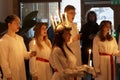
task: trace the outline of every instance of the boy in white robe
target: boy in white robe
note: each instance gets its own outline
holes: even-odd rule
[[[70,27],[71,28],[71,32],[69,33],[71,33],[71,37],[69,42],[67,43],[69,43],[69,47],[73,50],[74,53],[77,58],[77,65],[81,65],[82,63],[81,58],[81,54],[80,41],[80,37],[79,32],[77,28],[77,24],[73,22],[76,12],[75,14],[75,7],[71,5],[67,5],[64,10],[65,13],[67,18],[65,21],[66,23],[66,27]]]
[[[26,75],[25,68],[24,59],[27,58],[28,58],[34,55],[34,53],[30,54],[29,55],[27,51],[22,37],[16,34],[16,32],[18,32],[20,28],[20,19],[15,15],[10,15],[6,17],[5,21],[8,26],[8,30],[6,34],[3,34],[5,35],[1,38],[0,43],[0,60],[1,66],[3,73],[4,78],[7,80],[26,80]]]

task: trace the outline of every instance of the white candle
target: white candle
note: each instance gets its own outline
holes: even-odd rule
[[[60,14],[59,10],[56,11],[57,14],[58,22],[61,23]]]
[[[53,29],[55,30],[55,22],[53,18],[53,16],[51,16],[51,21]]]
[[[58,22],[57,17],[57,16],[52,17],[54,18],[55,27],[58,25],[57,20]]]
[[[90,48],[89,50],[89,54],[91,54],[92,50]]]
[[[60,14],[61,18],[61,22],[64,22],[63,15],[62,13]]]
[[[68,24],[68,22],[67,13],[65,13],[65,22],[67,26]]]
[[[90,63],[90,59],[92,50],[90,49],[88,50],[89,54],[88,61],[88,65],[92,65]]]

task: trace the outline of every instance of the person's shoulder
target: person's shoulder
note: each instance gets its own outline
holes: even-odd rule
[[[24,38],[20,35],[16,34],[16,37],[22,39]]]
[[[60,51],[62,50],[58,47],[56,46],[52,49],[55,51]]]
[[[8,43],[9,43],[8,39],[6,35],[3,35],[1,39],[0,37],[0,45],[3,46]]]
[[[36,42],[34,37],[29,43],[29,45],[34,45]]]
[[[61,48],[60,48],[56,46],[56,47],[53,48],[53,53],[56,55],[60,55],[62,52]]]
[[[4,41],[8,40],[9,36],[6,34],[5,34],[1,37],[1,41]]]
[[[94,40],[99,40],[100,39],[99,34],[99,32],[95,35]]]

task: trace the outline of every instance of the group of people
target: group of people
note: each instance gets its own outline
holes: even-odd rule
[[[71,5],[67,5],[64,10],[64,11],[67,15],[68,22],[66,26],[66,24],[62,24],[58,25],[56,29],[54,31],[54,36],[53,43],[49,40],[47,30],[47,23],[39,22],[35,25],[34,29],[34,38],[30,41],[29,46],[29,53],[26,49],[23,38],[15,33],[19,31],[20,25],[20,20],[18,16],[14,15],[10,15],[6,17],[5,21],[8,26],[8,30],[6,34],[0,39],[0,65],[2,69],[3,74],[3,78],[7,80],[26,80],[26,74],[25,70],[24,59],[29,59],[30,75],[31,73],[32,79],[33,80],[81,80],[85,73],[89,73],[93,75],[95,79],[96,80],[115,80],[115,71],[114,60],[113,56],[120,56],[120,51],[118,50],[118,46],[116,41],[114,37],[110,34],[111,26],[112,26],[111,22],[107,20],[103,20],[99,25],[96,23],[97,19],[96,15],[94,11],[90,11],[87,16],[87,23],[81,27],[80,35],[77,28],[77,24],[73,22],[75,15],[75,7]],[[89,54],[88,50],[92,48],[92,52],[93,58],[92,56],[93,62],[93,67],[87,65],[89,60]]]

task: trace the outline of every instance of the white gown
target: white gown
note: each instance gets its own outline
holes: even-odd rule
[[[75,37],[75,36],[79,34],[79,32],[77,28],[77,24],[75,23],[70,23],[70,21],[68,26],[72,28],[71,33],[70,31],[71,35],[70,41],[69,44],[70,49],[71,48],[77,59],[77,65],[80,65],[78,66],[82,65],[82,59],[81,61],[82,57],[81,59],[81,53],[80,40],[74,41],[71,40]]]
[[[113,65],[112,63],[113,68],[112,69],[111,66],[110,55],[113,57],[112,55],[117,55],[115,54],[119,53],[118,48],[118,46],[114,37],[113,36],[113,40],[111,41],[103,41],[105,42],[100,41],[99,36],[98,38],[98,34],[94,39],[93,44],[93,59],[94,67],[96,72],[100,72],[99,76],[98,74],[97,77],[96,76],[95,80],[115,80],[115,72],[114,71],[111,73],[112,70],[116,70],[114,68],[115,68],[114,63],[115,62],[113,59]],[[101,55],[98,53],[107,53],[105,55]],[[112,79],[110,78],[114,77],[114,79]]]
[[[66,53],[66,58],[65,55],[64,56],[63,51],[58,47],[54,47],[54,48],[50,56],[50,63],[51,65],[55,70],[52,80],[75,80],[73,79],[77,76],[73,74],[76,73],[71,69],[75,69],[73,68],[77,67],[77,61],[76,63],[77,60],[73,53],[71,53],[64,45],[64,49]],[[71,73],[71,75],[66,73],[67,72],[64,72],[68,70],[72,71],[68,73]]]
[[[26,80],[26,75],[24,61],[25,56],[26,58],[29,57],[27,53],[27,51],[24,43],[23,38],[16,34],[15,38],[9,36],[9,35],[6,34],[1,38],[0,43],[0,61],[2,70],[5,78],[12,77],[12,80]]]
[[[32,51],[36,51],[37,52],[36,56],[31,58],[30,61],[30,71],[32,75],[33,76],[37,76],[38,78],[38,80],[51,80],[52,76],[52,70],[49,63],[49,57],[51,52],[51,48],[49,47],[48,46],[44,41],[40,43],[42,44],[44,48],[40,50],[38,46],[36,45],[35,40],[34,38],[30,43],[30,50]]]

